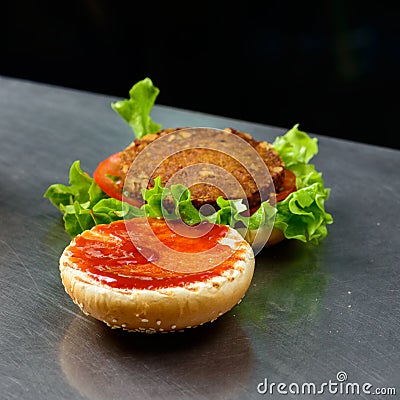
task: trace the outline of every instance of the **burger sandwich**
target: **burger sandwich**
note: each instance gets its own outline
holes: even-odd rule
[[[298,129],[298,124],[271,143],[254,139],[250,134],[233,128],[185,127],[163,128],[152,120],[150,113],[159,91],[148,77],[133,86],[128,99],[112,103],[112,107],[132,128],[136,137],[126,148],[99,163],[92,177],[81,169],[79,159],[70,168],[69,185],[52,184],[44,195],[62,212],[65,230],[73,237],[60,258],[60,272],[65,289],[82,311],[114,327],[143,332],[164,332],[180,330],[214,320],[228,311],[242,299],[250,284],[253,275],[256,255],[263,248],[288,239],[317,244],[327,236],[327,225],[333,222],[332,216],[325,211],[325,202],[329,196],[329,189],[325,188],[322,176],[309,161],[318,152],[317,141]]]

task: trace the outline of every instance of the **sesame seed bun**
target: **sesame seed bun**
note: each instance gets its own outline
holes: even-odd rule
[[[249,286],[254,272],[254,254],[251,247],[236,230],[226,227],[226,235],[217,241],[225,247],[230,245],[230,256],[222,260],[215,270],[198,271],[193,274],[167,271],[162,273],[181,279],[175,286],[170,283],[163,285],[162,278],[158,279],[158,287],[141,288],[137,287],[124,288],[113,287],[104,280],[98,280],[80,266],[86,254],[81,252],[81,259],[72,253],[79,240],[86,239],[100,243],[106,243],[114,239],[103,226],[99,225],[77,236],[64,251],[60,259],[60,270],[62,282],[67,292],[84,313],[104,322],[112,328],[121,328],[126,330],[150,333],[176,331],[198,326],[214,320],[228,311],[241,301]],[[153,227],[166,223],[162,220],[153,219],[151,223]],[[138,224],[146,218],[136,218],[134,222]],[[185,276],[191,276],[190,280],[184,285]],[[123,220],[109,225],[120,223],[122,229]],[[177,266],[180,260],[176,260]]]

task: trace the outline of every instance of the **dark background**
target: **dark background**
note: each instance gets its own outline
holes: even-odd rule
[[[304,131],[391,147],[399,148],[398,120],[400,80],[399,76],[400,58],[399,2],[330,0],[324,1],[275,1],[230,3],[222,1],[184,2],[128,2],[97,0],[82,0],[66,2],[42,1],[16,1],[7,3],[1,26],[1,75],[9,76],[113,95],[122,98],[128,97],[128,91],[135,82],[148,76],[161,91],[157,103],[289,128],[297,122]]]

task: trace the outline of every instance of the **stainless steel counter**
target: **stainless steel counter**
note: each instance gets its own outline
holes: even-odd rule
[[[68,181],[68,170],[74,160],[80,159],[82,168],[92,173],[98,162],[127,145],[133,138],[130,129],[110,107],[111,97],[5,78],[0,79],[0,399],[201,399],[318,398],[312,394],[302,396],[290,392],[319,390],[325,398],[338,398],[343,390],[360,390],[359,398],[398,398],[400,394],[400,151],[318,136],[320,151],[314,162],[332,191],[326,206],[335,220],[325,241],[318,246],[286,241],[257,255],[255,276],[251,287],[241,304],[215,322],[187,332],[146,336],[110,329],[102,323],[83,315],[64,291],[58,272],[58,258],[70,239],[64,231],[58,211],[42,196],[49,184]],[[165,127],[190,126],[234,127],[249,132],[257,138],[272,141],[283,129],[161,106],[156,106],[151,115]],[[382,388],[389,392],[397,391],[397,395],[368,395]]]

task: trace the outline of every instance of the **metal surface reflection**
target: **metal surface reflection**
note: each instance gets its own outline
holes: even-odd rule
[[[321,312],[321,308],[325,298],[325,290],[330,276],[323,270],[321,258],[323,254],[324,244],[320,245],[317,253],[314,246],[289,241],[289,242],[267,249],[257,258],[254,281],[246,295],[246,299],[238,310],[238,317],[249,322],[263,332],[289,332],[298,333],[300,327],[304,327],[304,322],[317,319]]]
[[[241,398],[250,378],[253,362],[253,353],[251,344],[237,319],[232,313],[213,323],[180,333],[146,335],[108,329],[101,324],[89,324],[85,318],[74,318],[60,345],[59,357],[62,370],[71,386],[78,390],[80,394],[90,399],[123,399],[172,398],[189,399],[200,395],[204,398]]]

